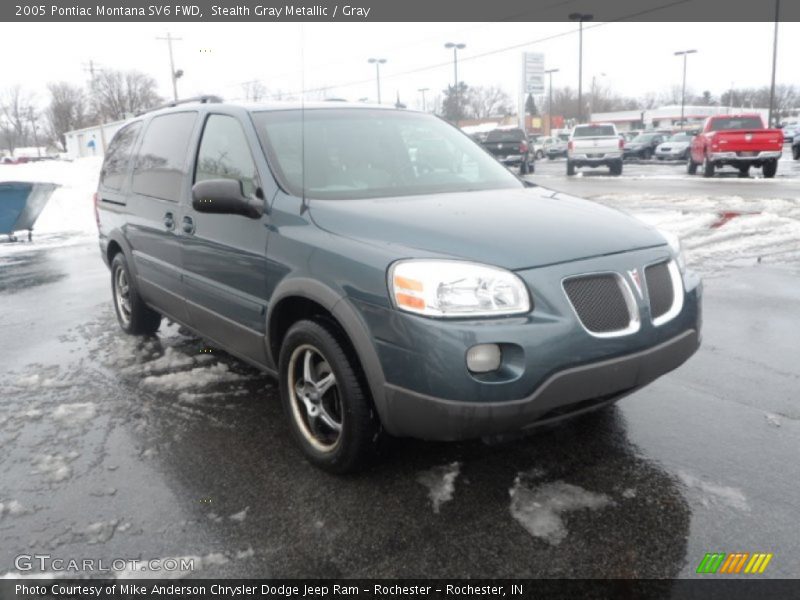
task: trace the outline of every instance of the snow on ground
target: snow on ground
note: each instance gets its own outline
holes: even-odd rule
[[[14,516],[18,516],[32,512],[26,508],[17,500],[11,500],[4,502],[0,502],[0,520],[5,515]]]
[[[70,161],[45,161],[28,163],[17,165],[0,165],[0,181],[23,181],[55,183],[60,186],[53,193],[34,226],[34,243],[36,247],[61,246],[84,242],[97,237],[97,228],[94,214],[93,195],[96,190],[100,169],[102,165],[102,157],[91,157]],[[24,242],[12,244],[0,244],[0,255],[13,252],[30,250],[31,244]]]
[[[428,488],[429,492],[429,496],[435,513],[439,514],[441,504],[452,500],[454,494],[455,482],[460,472],[461,466],[459,462],[454,462],[447,465],[434,467],[421,473],[417,478],[418,482]]]
[[[532,535],[552,545],[558,545],[567,537],[568,531],[562,517],[563,513],[587,509],[592,510],[599,510],[614,504],[611,498],[605,494],[592,492],[575,485],[559,481],[532,486],[526,474],[522,474],[516,478],[514,485],[510,490],[511,501],[510,510],[513,517]]]
[[[690,473],[681,470],[677,475],[693,497],[706,508],[722,505],[744,511],[749,511],[749,506],[747,500],[742,491],[738,489],[702,479]]]
[[[66,456],[58,454],[45,454],[35,457],[33,461],[35,472],[43,476],[48,481],[57,483],[69,479],[72,475],[72,469],[69,462],[77,457],[77,453],[71,453]]]
[[[800,197],[796,200],[772,198],[748,199],[737,196],[717,196],[699,195],[683,196],[652,194],[611,194],[595,197],[596,201],[624,211],[655,227],[672,232],[681,239],[688,264],[703,271],[712,271],[726,266],[748,265],[760,262],[771,263],[796,262],[800,257]]]
[[[179,390],[189,388],[198,388],[215,383],[245,380],[244,376],[230,371],[229,367],[223,363],[217,363],[207,367],[197,367],[190,370],[145,377],[142,381],[142,385],[153,389],[166,390]]]
[[[60,424],[70,426],[80,426],[91,420],[95,417],[97,406],[91,402],[80,402],[82,403],[65,404],[61,404],[54,410],[52,415],[54,419],[60,422]]]

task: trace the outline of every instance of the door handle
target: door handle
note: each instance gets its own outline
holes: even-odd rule
[[[165,213],[163,223],[167,230],[173,230],[175,226],[174,220],[174,216],[172,212]]]
[[[182,223],[182,228],[185,233],[192,235],[195,231],[195,226],[193,220],[190,216],[184,216]]]

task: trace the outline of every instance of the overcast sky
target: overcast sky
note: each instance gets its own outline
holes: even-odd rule
[[[519,88],[522,50],[544,52],[546,68],[559,68],[553,86],[577,86],[578,37],[575,23],[547,23],[191,23],[157,24],[3,23],[0,50],[3,65],[1,87],[18,83],[36,93],[40,103],[46,102],[46,82],[60,80],[84,84],[89,76],[84,70],[90,59],[105,68],[138,69],[156,78],[161,95],[171,97],[167,43],[154,39],[168,31],[183,40],[174,43],[175,65],[186,73],[179,83],[180,96],[214,92],[232,100],[243,96],[241,83],[258,78],[268,89],[289,92],[332,85],[329,95],[353,100],[376,97],[374,66],[366,62],[372,56],[388,59],[381,72],[383,102],[394,101],[397,93],[410,106],[418,106],[420,95],[416,89],[427,87],[435,95],[453,80],[452,53],[442,47],[447,40],[468,45],[459,55],[459,78],[471,85],[499,85],[515,96]],[[682,63],[672,52],[692,48],[699,52],[689,57],[687,85],[697,93],[709,89],[716,97],[731,86],[769,86],[772,54],[773,23],[586,23],[584,31],[584,91],[589,89],[593,75],[620,93],[637,96],[666,89],[680,83]],[[797,53],[800,36],[800,23],[780,23],[777,83],[800,84]],[[528,42],[527,46],[485,56],[480,54]]]

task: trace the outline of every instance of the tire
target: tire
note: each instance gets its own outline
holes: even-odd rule
[[[698,163],[694,162],[692,158],[690,153],[687,159],[687,173],[690,175],[695,175],[697,171],[698,165]]]
[[[528,166],[528,174],[534,174],[535,172],[535,162],[533,161],[531,161]]]
[[[750,164],[745,166],[741,166],[738,168],[739,172],[739,177],[741,178],[745,178],[749,177]]]
[[[796,145],[792,146],[792,155],[794,160],[800,160],[800,145]]]
[[[280,396],[295,440],[309,461],[316,466],[331,473],[342,474],[358,470],[371,463],[378,456],[382,435],[382,429],[363,378],[358,360],[341,333],[332,325],[323,321],[301,320],[294,324],[287,333],[281,348],[279,360]],[[320,393],[319,382],[325,382],[330,386]],[[304,400],[300,391],[307,394]]]
[[[555,156],[553,155],[549,155],[547,156],[548,160],[555,160]]]
[[[124,332],[133,335],[153,335],[158,329],[161,322],[161,315],[147,306],[141,298],[136,287],[135,281],[131,274],[123,252],[118,252],[113,258],[111,264],[111,274],[112,296],[115,311],[119,325]]]
[[[618,176],[622,174],[623,168],[623,161],[619,160],[609,165],[609,171],[612,176]]]
[[[567,176],[574,176],[576,172],[575,166],[572,162],[572,161],[567,160],[567,164],[566,171]]]
[[[535,159],[538,160],[542,160],[544,157],[545,156],[543,151],[541,150],[537,150],[535,155]]]
[[[777,168],[778,164],[777,160],[768,160],[763,164],[762,169],[763,176],[766,178],[773,178],[777,172]]]
[[[521,162],[519,168],[519,174],[521,175],[525,175],[529,172],[527,163],[523,162]]]
[[[713,162],[709,160],[708,156],[706,155],[703,162],[703,177],[709,178],[714,176],[715,172],[715,167]]]
[[[652,150],[648,148],[642,152],[642,156],[641,156],[643,160],[650,160],[652,157]]]

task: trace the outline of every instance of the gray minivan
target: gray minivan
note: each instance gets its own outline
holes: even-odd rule
[[[297,443],[313,463],[332,472],[351,471],[373,458],[385,434],[448,441],[529,429],[606,406],[682,364],[700,345],[701,281],[684,266],[678,242],[619,211],[536,186],[513,175],[460,130],[431,115],[407,110],[341,103],[238,105],[203,100],[156,110],[132,120],[115,135],[107,151],[95,200],[102,256],[110,268],[114,306],[121,328],[130,334],[153,335],[164,317],[183,324],[211,343],[277,377],[286,414]]]

